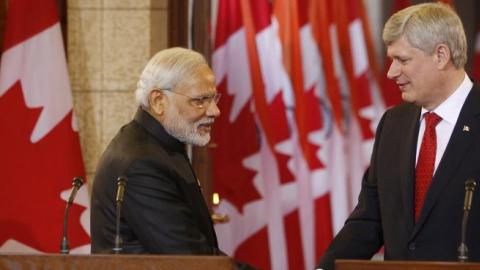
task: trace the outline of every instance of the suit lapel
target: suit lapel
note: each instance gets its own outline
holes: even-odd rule
[[[186,181],[179,182],[180,186],[186,194],[185,198],[195,216],[196,216],[203,231],[205,235],[213,247],[217,248],[218,245],[215,232],[213,228],[213,223],[205,201],[198,181],[194,171],[190,164],[188,159],[186,155],[181,156],[183,157],[178,156],[179,162],[178,160],[177,164],[181,164],[181,168],[178,172],[183,176],[182,179]]]
[[[413,198],[414,190],[415,168],[416,146],[419,127],[419,121],[421,109],[420,107],[416,107],[413,113],[409,114],[406,123],[403,127],[408,130],[404,145],[411,145],[411,148],[405,147],[399,155],[406,156],[401,160],[406,160],[405,164],[398,164],[403,167],[400,170],[404,172],[409,172],[408,174],[400,173],[402,175],[401,182],[401,187],[403,208],[405,212],[403,216],[408,217],[406,220],[407,231],[412,233],[414,225],[414,216],[413,207],[414,196]]]
[[[413,233],[412,238],[416,235],[426,220],[435,203],[438,199],[445,186],[454,178],[454,174],[458,169],[464,159],[467,155],[472,144],[478,136],[480,132],[480,124],[477,117],[480,113],[480,106],[479,89],[474,87],[467,98],[461,111],[443,156],[432,180],[432,183],[427,193],[422,211]]]

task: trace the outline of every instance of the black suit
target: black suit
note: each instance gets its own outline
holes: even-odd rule
[[[365,174],[362,183],[362,188],[357,206],[347,220],[343,228],[335,238],[326,252],[318,267],[326,269],[333,269],[334,259],[344,258],[353,259],[369,259],[384,244],[385,260],[457,260],[457,249],[460,243],[461,222],[463,213],[464,192],[464,183],[470,176],[480,181],[480,88],[474,86],[463,106],[446,149],[433,178],[431,186],[426,195],[423,209],[417,223],[414,222],[414,193],[416,149],[421,108],[412,104],[402,104],[391,109],[384,114],[378,127],[370,167]],[[469,220],[467,245],[470,250],[470,260],[480,261],[480,194],[475,194]]]
[[[128,178],[122,212],[121,229],[125,253],[191,254],[218,254],[217,241],[208,209],[202,196],[201,191],[184,149],[184,145],[168,134],[157,120],[140,108],[133,121],[122,127],[106,149],[99,163],[93,186],[91,209],[91,225],[92,253],[110,252],[114,245],[115,229],[115,201],[118,177],[123,175]]]

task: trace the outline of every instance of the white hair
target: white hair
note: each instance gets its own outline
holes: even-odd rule
[[[203,56],[199,53],[185,48],[176,47],[163,50],[155,54],[148,62],[140,76],[135,93],[137,105],[141,106],[144,108],[149,108],[149,103],[148,98],[150,91],[156,89],[171,90],[173,91],[180,83],[184,83],[193,79],[192,75],[199,67],[206,66],[208,67],[208,64]]]
[[[432,56],[437,45],[442,43],[447,45],[450,51],[453,65],[457,68],[463,68],[467,60],[467,43],[465,33],[462,22],[458,15],[451,6],[439,2],[437,3],[427,3],[414,5],[399,11],[390,17],[385,25],[383,33],[383,40],[387,46],[404,36],[412,46],[421,50]]]

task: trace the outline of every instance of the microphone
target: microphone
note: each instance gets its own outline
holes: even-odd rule
[[[61,242],[60,249],[60,253],[63,254],[69,254],[69,248],[67,236],[67,227],[69,211],[72,204],[77,193],[77,192],[83,184],[83,179],[80,177],[74,177],[72,183],[73,187],[68,200],[65,211],[64,215],[63,228],[63,236]]]
[[[125,187],[126,187],[127,182],[127,178],[124,176],[120,176],[117,180],[117,184],[116,205],[116,226],[115,245],[113,249],[114,254],[118,254],[122,251],[123,247],[123,243],[122,239],[120,235],[120,227],[121,209],[124,198]]]
[[[462,221],[461,230],[461,243],[458,249],[458,260],[462,262],[468,261],[468,248],[466,244],[466,235],[468,218],[472,203],[473,195],[475,188],[477,184],[474,178],[469,178],[465,183],[465,192],[464,209],[463,207],[464,212]]]

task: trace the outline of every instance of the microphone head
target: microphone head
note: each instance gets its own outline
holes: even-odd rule
[[[118,177],[117,181],[117,185],[122,186],[126,186],[127,182],[128,181],[126,176],[121,176],[119,177]]]
[[[78,176],[76,177],[74,177],[72,182],[72,186],[79,188],[82,186],[84,182],[82,178]]]
[[[475,188],[477,184],[475,180],[476,179],[471,178],[469,179],[465,182],[465,190],[468,191],[475,191]]]

